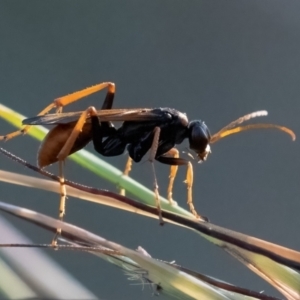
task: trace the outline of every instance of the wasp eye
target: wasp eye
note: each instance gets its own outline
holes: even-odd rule
[[[205,123],[201,121],[191,121],[189,127],[189,137],[190,149],[191,149],[196,152],[200,160],[205,160],[207,156],[210,151],[209,144],[211,137],[209,130]]]

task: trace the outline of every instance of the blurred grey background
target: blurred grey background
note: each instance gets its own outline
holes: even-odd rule
[[[252,111],[263,109],[269,110],[269,116],[256,121],[285,125],[299,132],[300,58],[300,1],[159,1],[0,1],[0,78],[1,102],[27,116],[33,116],[55,98],[103,81],[114,81],[117,88],[115,108],[168,106],[186,112],[190,119],[203,119],[213,133],[236,118]],[[208,161],[200,165],[195,164],[194,201],[199,212],[209,217],[213,223],[300,251],[299,222],[300,201],[299,172],[299,141],[293,143],[288,135],[272,130],[261,130],[234,135],[214,144]],[[241,286],[279,296],[270,286],[221,250],[193,233],[171,225],[160,227],[157,221],[108,208],[69,198],[65,220],[131,248],[143,247],[154,257],[170,261],[175,260],[178,264]],[[152,299],[152,291],[146,287],[132,285],[118,269],[88,254],[48,250],[49,254],[102,299]],[[57,217],[58,197],[53,194],[0,183],[0,199]],[[20,137],[1,146],[34,164],[39,143],[28,137]],[[113,190],[117,189],[68,160],[66,175],[69,179],[92,186]],[[20,228],[36,242],[49,242],[52,235],[16,219],[10,218],[16,226]],[[153,179],[150,166],[148,162],[135,165],[131,176],[151,188]],[[184,180],[186,169],[179,171],[173,196],[184,208],[186,199]],[[106,94],[102,92],[75,104],[66,110],[82,110],[91,104],[100,107]],[[156,163],[161,195],[165,194],[169,167]],[[1,156],[0,169],[36,175]],[[126,160],[126,155],[106,160],[122,169]],[[1,135],[14,129],[0,119]],[[189,144],[183,144],[178,148],[183,151]],[[49,169],[57,173],[57,166]],[[90,144],[87,149],[94,151]]]

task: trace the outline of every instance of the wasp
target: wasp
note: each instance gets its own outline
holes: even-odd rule
[[[6,140],[27,132],[32,125],[54,125],[43,140],[38,153],[38,165],[42,168],[56,162],[60,163],[61,193],[60,218],[61,220],[65,212],[64,203],[66,197],[62,168],[62,162],[71,154],[83,148],[92,140],[96,151],[103,156],[117,156],[123,154],[127,149],[129,157],[124,174],[128,175],[132,161],[139,162],[149,151],[149,160],[153,166],[155,198],[160,221],[163,225],[159,200],[158,187],[153,163],[155,159],[164,164],[170,165],[170,175],[167,198],[172,205],[172,195],[173,183],[179,166],[186,166],[187,170],[186,180],[187,188],[187,201],[190,210],[196,218],[201,219],[194,206],[192,199],[193,169],[190,161],[179,156],[179,152],[175,147],[187,139],[189,143],[189,148],[194,152],[198,162],[205,161],[211,151],[210,145],[226,136],[246,130],[266,128],[276,128],[290,135],[294,141],[295,135],[293,131],[285,127],[273,124],[253,124],[240,126],[242,123],[256,117],[268,115],[266,111],[259,111],[251,113],[239,118],[212,135],[204,122],[200,120],[189,121],[186,114],[170,107],[160,108],[112,109],[115,92],[115,84],[111,82],[104,82],[56,99],[36,116],[23,120],[24,127],[17,131],[1,137],[0,138]],[[100,110],[96,110],[95,107],[88,107],[85,111],[65,113],[61,112],[64,107],[80,99],[103,89],[107,89],[107,94]],[[56,109],[56,114],[47,114],[51,109]],[[123,122],[117,129],[113,122]]]

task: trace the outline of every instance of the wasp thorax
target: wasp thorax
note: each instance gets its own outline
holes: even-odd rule
[[[196,152],[198,157],[200,161],[206,160],[209,153],[211,152],[209,144],[211,137],[209,130],[205,123],[201,121],[191,121],[189,125],[189,137],[190,149],[191,149]]]

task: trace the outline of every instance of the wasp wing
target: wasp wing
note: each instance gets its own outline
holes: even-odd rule
[[[98,110],[97,113],[100,120],[105,122],[106,121],[151,121],[162,120],[164,118],[169,117],[160,109],[138,108],[134,109],[120,109]],[[22,121],[23,125],[47,125],[64,124],[72,122],[77,121],[83,112],[75,112],[52,114],[48,114],[25,119]],[[90,122],[90,118],[88,118],[86,122]]]

